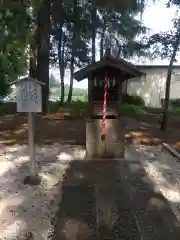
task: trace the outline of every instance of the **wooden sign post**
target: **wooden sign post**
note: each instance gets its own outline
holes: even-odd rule
[[[22,113],[27,113],[28,115],[28,139],[29,145],[30,167],[30,176],[26,177],[26,178],[23,183],[29,184],[36,185],[40,183],[40,180],[36,172],[35,156],[34,129],[34,117],[33,113],[38,113],[42,112],[42,95],[41,90],[43,83],[34,79],[29,77],[25,77],[25,78],[19,80],[12,83],[10,84],[16,84],[16,94],[17,112]]]

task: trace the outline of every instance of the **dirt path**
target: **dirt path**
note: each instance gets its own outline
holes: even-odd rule
[[[56,114],[52,114],[44,117],[38,116],[35,117],[35,124],[36,132],[35,137],[37,143],[50,143],[56,141],[67,143],[85,145],[85,120],[81,119],[75,120],[63,120],[61,115]],[[179,125],[172,122],[168,131],[165,133],[159,130],[159,125],[151,119],[146,119],[147,121],[139,119],[126,118],[126,139],[128,143],[132,143],[136,145],[142,144],[157,145],[164,141],[170,144],[175,146],[176,148],[180,148],[180,123]],[[27,142],[27,118],[23,116],[18,115],[8,115],[0,117],[0,144],[13,144],[18,143]]]
[[[47,117],[35,116],[35,139],[36,143],[40,144],[57,142],[61,142],[65,144],[67,143],[79,145],[85,145],[85,124],[84,120],[79,120],[75,121],[71,120],[63,120],[60,118],[51,115]],[[18,143],[27,143],[27,136],[28,138],[27,129],[28,129],[27,122],[27,117],[22,116],[18,115],[9,115],[0,117],[0,144],[10,145]]]

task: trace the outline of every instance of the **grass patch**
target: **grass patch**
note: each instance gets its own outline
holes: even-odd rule
[[[147,113],[144,106],[139,105],[127,104],[122,104],[121,108],[120,109],[122,115],[127,116],[132,116],[138,114],[145,114]]]
[[[69,103],[64,103],[62,107],[59,101],[55,102],[50,102],[49,108],[49,112],[51,113],[56,112],[64,113],[65,119],[72,119],[72,115],[74,117],[80,117],[85,116],[88,103],[84,101],[79,100],[77,101],[73,101]]]

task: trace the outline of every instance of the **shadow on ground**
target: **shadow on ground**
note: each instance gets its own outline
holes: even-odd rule
[[[31,232],[33,236],[33,239],[46,239],[47,235],[51,234],[50,223],[53,216],[54,218],[54,210],[56,213],[57,200],[60,194],[59,187],[61,184],[65,170],[68,166],[72,158],[76,157],[80,158],[83,150],[80,146],[68,146],[55,144],[53,145],[45,145],[37,147],[36,152],[36,168],[37,172],[42,178],[41,184],[37,186],[31,186],[23,184],[24,180],[29,174],[29,170],[28,151],[27,146],[22,146],[18,148],[14,147],[7,147],[6,152],[2,154],[0,163],[0,189],[1,187],[0,196],[0,238],[9,237],[8,239],[12,239],[12,235],[18,239],[21,239],[27,232]]]
[[[117,161],[113,160],[97,160],[83,161],[72,161],[64,177],[62,189],[62,197],[59,206],[56,223],[55,232],[53,240],[68,240],[113,239],[121,239],[132,240],[149,239],[153,240],[160,239],[178,239],[180,231],[176,224],[176,219],[171,210],[168,203],[162,195],[154,191],[154,187],[151,181],[148,177],[138,161],[130,162],[122,160]]]
[[[42,117],[41,115],[35,115],[35,139],[36,143],[41,144],[43,143],[50,144],[56,141],[67,144],[81,145],[85,145],[86,126],[84,119],[64,120],[61,118],[54,118],[51,116]],[[128,144],[139,145],[143,144],[148,145],[159,145],[163,142],[166,142],[174,146],[178,151],[180,148],[180,131],[178,131],[180,124],[179,125],[172,121],[167,131],[165,132],[159,130],[160,125],[156,122],[150,121],[152,119],[138,119],[127,117],[125,117],[126,127],[126,140]],[[0,145],[8,145],[27,143],[28,141],[27,128],[28,130],[27,121],[27,116],[22,116],[17,114],[15,115],[9,115],[1,116],[0,125]]]
[[[35,142],[39,144],[45,143],[50,144],[56,141],[66,144],[85,145],[85,121],[80,119],[81,120],[66,120],[58,119],[44,118],[40,115],[35,115],[34,119],[35,121]],[[27,116],[15,115],[9,115],[1,117],[0,126],[0,145],[5,145],[22,144],[28,142],[28,123]]]
[[[53,197],[51,193],[52,188],[56,188],[54,184],[49,186],[50,182],[47,180],[47,184],[33,187],[26,186],[22,183],[24,178],[28,172],[28,162],[22,162],[18,160],[18,149],[5,164],[9,164],[18,165],[17,168],[13,167],[1,174],[0,182],[1,190],[0,199],[3,199],[7,206],[1,214],[1,218],[8,218],[10,226],[17,218],[26,223],[25,230],[33,230],[40,235],[48,229],[51,216],[51,211],[56,205],[56,200],[59,199],[59,208],[53,240],[69,240],[112,239],[139,240],[141,235],[145,239],[157,239],[174,240],[179,239],[180,233],[176,220],[166,200],[159,193],[154,191],[154,187],[150,179],[143,169],[137,156],[133,155],[133,159],[130,162],[122,160],[117,161],[113,160],[85,160],[75,160],[69,161],[57,159],[55,155],[66,152],[63,145],[62,149],[58,149],[58,152],[52,151],[45,157],[39,159],[38,166],[38,172],[43,173],[48,176],[54,176],[57,184],[57,194]],[[39,202],[34,201],[35,195],[38,195]],[[73,156],[73,150],[70,149],[67,153]],[[27,155],[24,149],[20,155]],[[0,227],[3,232],[3,224],[1,221]],[[35,220],[38,222],[34,225]],[[46,220],[47,224],[43,225]],[[52,146],[48,147],[52,150]]]

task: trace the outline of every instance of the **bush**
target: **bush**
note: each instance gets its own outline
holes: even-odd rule
[[[8,103],[4,103],[0,104],[0,113],[1,115],[6,114],[15,114],[16,112],[16,103],[10,102],[6,102]]]
[[[69,103],[65,103],[63,106],[66,108],[67,108],[71,109],[72,113],[77,113],[75,114],[79,113],[78,114],[81,112],[84,112],[86,110],[87,106],[87,102],[86,102],[79,100],[77,101],[73,101]]]
[[[173,107],[180,107],[180,99],[172,99],[174,100],[170,100],[170,106]]]
[[[48,108],[49,112],[60,112],[64,110],[62,109],[66,109],[66,111],[70,111],[68,112],[74,115],[82,115],[85,111],[87,107],[87,102],[86,102],[79,100],[77,101],[73,101],[69,103],[67,103],[65,102],[62,106],[60,101],[53,102],[49,102],[49,106]]]
[[[145,112],[143,107],[138,105],[124,104],[122,104],[121,109],[121,111],[120,109],[122,115],[128,116],[132,116],[136,114],[141,114]]]
[[[169,102],[169,106],[172,108],[180,107],[180,99],[170,99]],[[164,107],[165,101],[165,99],[161,99],[161,106]]]
[[[180,116],[180,107],[172,107],[174,108],[170,109],[170,113],[173,115],[178,116]]]
[[[79,97],[79,101],[84,102],[88,102],[88,94],[85,94]]]
[[[134,96],[136,95],[132,96],[128,94],[123,94],[122,101],[123,105],[124,104],[139,105],[144,106],[145,104],[144,100],[139,96]]]
[[[48,111],[51,112],[58,112],[59,110],[60,105],[60,101],[54,101],[56,102],[49,101],[48,107]]]

